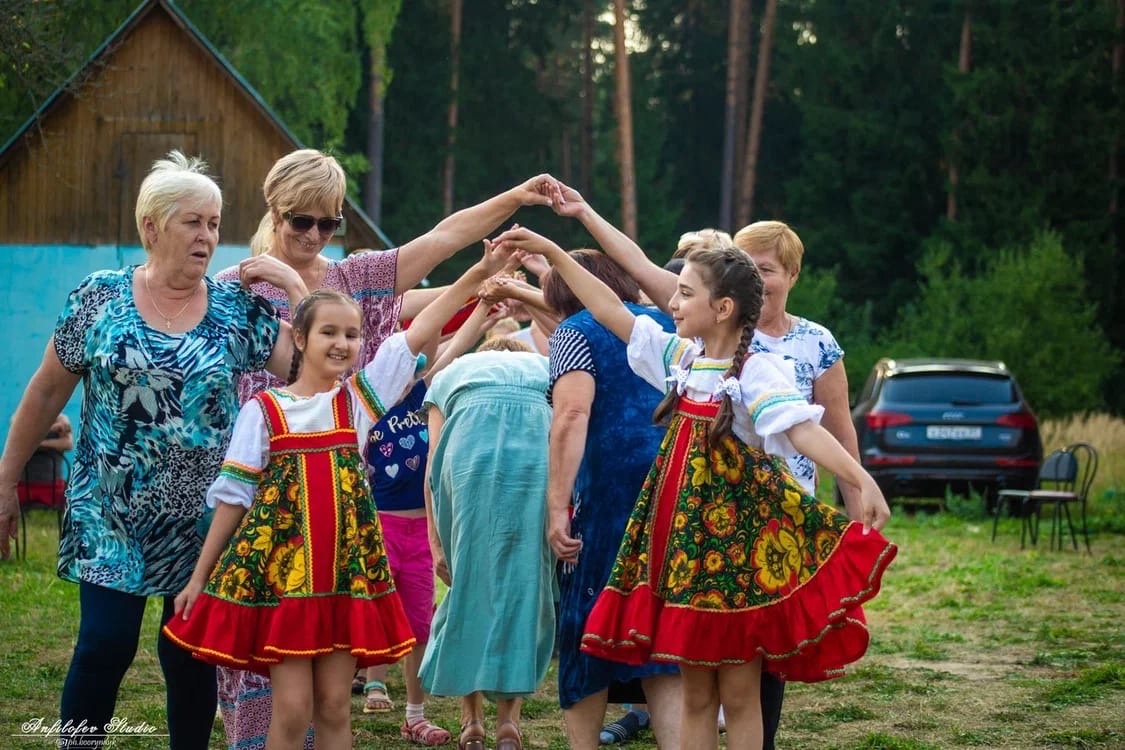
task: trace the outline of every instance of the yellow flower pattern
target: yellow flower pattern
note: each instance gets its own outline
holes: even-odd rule
[[[236,531],[231,544],[220,559],[206,589],[212,595],[235,602],[262,604],[276,603],[283,596],[311,593],[309,554],[304,535],[311,502],[323,501],[324,497],[309,497],[302,480],[301,457],[295,453],[273,456],[265,469],[252,506]],[[339,448],[334,453],[337,508],[335,591],[349,593],[353,596],[372,598],[394,590],[387,562],[378,518],[367,486],[362,456],[357,449]]]
[[[668,604],[701,609],[739,610],[762,606],[787,596],[809,580],[837,546],[848,523],[846,517],[804,493],[782,459],[731,440],[712,451],[707,440],[708,421],[676,413],[635,506],[608,587],[627,593],[646,580],[653,583],[655,593]],[[665,514],[664,559],[649,559],[655,520]],[[688,440],[687,455],[677,465],[675,446]]]

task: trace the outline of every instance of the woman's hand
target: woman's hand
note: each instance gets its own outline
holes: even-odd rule
[[[513,227],[499,235],[494,242],[508,252],[522,251],[526,253],[543,255],[548,261],[566,253],[562,248],[552,241],[527,228],[513,225]]]
[[[8,560],[11,554],[10,540],[16,538],[20,516],[20,510],[18,494],[18,483],[0,485],[0,560]]]
[[[845,503],[845,508],[850,519],[863,524],[865,535],[872,529],[881,530],[889,519],[891,514],[890,509],[882,492],[873,478],[864,471],[862,483],[858,487],[858,492],[841,492]]]
[[[189,581],[188,585],[174,598],[174,615],[182,615],[183,620],[188,620],[195,602],[202,592],[203,585],[194,581]]]
[[[433,540],[430,541],[431,553],[433,560],[434,574],[448,587],[452,587],[450,572],[445,554],[440,543]]]
[[[577,218],[585,211],[588,205],[578,191],[554,179],[550,184],[550,195],[551,201],[550,205],[557,215],[572,218]]]
[[[268,255],[259,255],[242,260],[239,264],[239,279],[242,286],[248,289],[253,283],[264,282],[269,283],[288,292],[291,298],[296,290],[302,298],[307,294],[307,289],[297,270],[275,257]]]
[[[564,563],[576,564],[582,546],[582,542],[570,536],[570,523],[569,514],[564,511],[559,513],[553,512],[549,513],[547,532],[547,540],[555,555]]]
[[[550,266],[547,261],[542,255],[530,253],[523,253],[520,260],[521,264],[526,270],[534,275],[542,282],[543,276],[550,270]]]

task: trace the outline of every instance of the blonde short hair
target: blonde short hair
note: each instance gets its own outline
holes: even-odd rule
[[[170,218],[179,209],[180,203],[186,200],[212,200],[222,207],[222,193],[215,181],[207,172],[209,166],[199,157],[189,157],[178,150],[172,150],[165,158],[154,161],[150,171],[140,185],[135,210],[136,225],[141,242],[146,251],[150,251],[144,229],[144,218],[149,218],[163,231]]]
[[[798,235],[784,222],[773,220],[754,222],[739,230],[733,239],[735,245],[748,254],[759,252],[776,252],[778,260],[785,270],[794,275],[800,272],[804,250],[803,244]]]
[[[314,206],[325,208],[335,215],[341,212],[346,193],[346,176],[339,162],[332,156],[314,149],[300,149],[283,156],[272,166],[263,183],[263,193],[268,209],[251,241],[252,254],[259,255],[268,252],[272,245],[272,210],[282,215],[299,207]]]

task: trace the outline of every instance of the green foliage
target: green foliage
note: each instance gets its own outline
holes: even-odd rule
[[[935,243],[920,265],[921,281],[917,298],[881,342],[886,356],[960,357],[1003,360],[1015,374],[1033,408],[1043,416],[1056,416],[1075,411],[1092,411],[1101,407],[1104,385],[1119,359],[1099,325],[1095,307],[1088,299],[1081,263],[1065,253],[1058,235],[1046,232],[1036,237],[1028,247],[1003,250],[988,258],[980,275],[967,276],[947,245]]]
[[[361,76],[359,22],[354,4],[351,0],[311,3],[300,0],[275,0],[265,12],[256,0],[182,0],[181,7],[206,36],[259,93],[304,145],[330,151],[340,151],[349,113],[356,105]]]

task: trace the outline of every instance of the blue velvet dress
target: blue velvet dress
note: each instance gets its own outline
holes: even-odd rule
[[[657,663],[636,667],[604,660],[578,651],[588,614],[608,580],[629,518],[646,475],[657,453],[666,428],[653,425],[652,414],[663,395],[634,374],[627,363],[626,344],[594,319],[586,310],[565,319],[550,339],[551,384],[565,374],[576,370],[589,372],[596,383],[583,459],[575,481],[571,535],[584,543],[576,565],[562,564],[559,568],[559,703],[565,709],[615,683],[664,674],[678,674],[677,665]],[[655,309],[629,304],[633,313],[653,317],[668,331],[675,330],[670,318]]]

